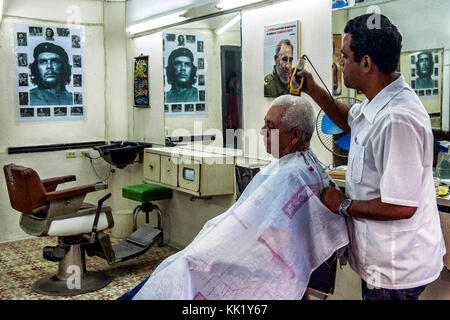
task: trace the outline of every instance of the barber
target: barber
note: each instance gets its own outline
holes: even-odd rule
[[[346,87],[362,91],[367,98],[362,104],[356,104],[351,108],[336,101],[322,88],[318,86],[309,72],[303,71],[298,74],[305,78],[303,91],[309,95],[340,128],[351,134],[351,144],[349,153],[345,192],[329,187],[324,189],[320,199],[334,213],[346,216],[350,239],[348,258],[351,267],[362,278],[362,299],[370,300],[418,299],[425,286],[438,278],[443,267],[445,248],[437,207],[432,173],[433,155],[433,137],[429,116],[420,100],[401,75],[395,71],[399,61],[402,37],[395,26],[385,16],[377,14],[367,14],[349,20],[345,28],[340,63]]]

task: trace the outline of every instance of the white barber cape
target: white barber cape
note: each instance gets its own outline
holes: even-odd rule
[[[158,266],[145,284],[132,299],[176,299],[180,300],[201,299],[215,300],[224,299],[302,299],[312,271],[328,259],[334,252],[348,243],[347,229],[344,218],[334,214],[321,203],[320,196],[323,187],[327,185],[330,179],[324,168],[319,165],[313,153],[309,150],[286,155],[273,161],[256,175],[235,204],[225,212],[207,222],[195,239],[183,250],[169,257]]]

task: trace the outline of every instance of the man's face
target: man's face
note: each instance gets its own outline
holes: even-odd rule
[[[49,52],[44,52],[38,55],[38,68],[41,79],[43,83],[50,87],[56,87],[61,69],[62,61],[59,55],[55,53]]]
[[[189,82],[191,74],[192,66],[192,62],[190,58],[185,56],[180,56],[175,58],[173,62],[173,66],[175,73],[175,77],[176,81],[180,84],[186,84]]]
[[[431,63],[430,58],[428,54],[421,54],[418,56],[419,68],[420,69],[419,71],[422,75],[426,75],[428,72]]]
[[[291,73],[292,69],[293,55],[293,51],[291,47],[287,45],[283,44],[280,49],[279,53],[275,57],[275,63],[278,76],[283,84],[285,84],[289,83]]]
[[[286,130],[285,126],[282,124],[281,119],[285,111],[285,108],[281,107],[272,106],[268,111],[264,119],[264,124],[260,131],[260,134],[263,135],[267,153],[269,153],[276,158],[280,158],[289,153],[289,149],[291,140],[290,137],[290,132]]]
[[[345,86],[349,88],[353,88],[358,89],[359,75],[359,63],[354,61],[354,52],[350,49],[351,35],[347,33],[344,37],[343,43],[341,51],[341,58],[339,63],[343,74],[344,82]]]

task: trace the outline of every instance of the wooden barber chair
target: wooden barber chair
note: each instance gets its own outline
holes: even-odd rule
[[[48,295],[75,295],[100,289],[106,286],[111,280],[107,275],[99,272],[90,272],[86,270],[85,253],[91,256],[96,255],[105,259],[110,264],[127,260],[140,255],[147,251],[154,242],[158,241],[162,230],[145,225],[134,232],[125,240],[112,246],[109,236],[103,230],[113,227],[114,223],[110,207],[102,205],[111,196],[111,192],[99,200],[97,206],[83,202],[87,193],[108,188],[107,184],[103,182],[64,189],[56,191],[57,185],[70,181],[75,181],[76,177],[72,175],[41,180],[37,172],[30,168],[12,164],[4,165],[4,172],[11,205],[16,210],[21,212],[20,223],[21,228],[27,233],[34,236],[58,236],[57,246],[48,246],[44,248],[43,255],[45,259],[59,262],[58,273],[38,280],[32,286],[36,292]]]

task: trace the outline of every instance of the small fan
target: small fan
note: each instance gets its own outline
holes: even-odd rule
[[[348,152],[350,148],[350,134],[345,132],[330,120],[330,118],[325,114],[323,110],[319,111],[316,121],[316,129],[319,139],[326,149],[333,153],[335,155],[342,157],[348,157]],[[351,107],[354,103],[361,103],[361,101],[355,98],[349,97],[340,97],[336,98],[336,102],[337,101]]]

